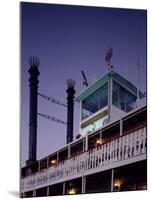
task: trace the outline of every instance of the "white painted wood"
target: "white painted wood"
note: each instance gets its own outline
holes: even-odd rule
[[[102,145],[98,148],[95,148],[89,151],[83,153],[74,157],[57,164],[56,166],[50,167],[46,170],[42,170],[30,176],[21,179],[21,192],[24,192],[37,189],[38,188],[59,183],[76,178],[101,171],[110,169],[134,162],[136,162],[142,159],[146,159],[146,148],[145,144],[146,140],[146,128],[144,128],[126,135],[107,143]],[[133,151],[134,148],[134,153]],[[110,160],[109,158],[110,155]]]
[[[81,128],[82,114],[82,101],[80,101],[79,106],[80,104],[79,111],[80,109],[79,116],[79,134],[81,132]]]
[[[85,140],[85,151],[89,150],[88,149],[88,133],[86,133]]]
[[[49,185],[47,188],[47,196],[49,196]]]
[[[111,172],[111,192],[113,192],[114,188],[114,169],[112,169]]]
[[[36,190],[33,190],[33,197],[36,197]]]
[[[59,152],[57,152],[57,163],[59,160]]]
[[[124,120],[120,119],[120,136],[122,136],[123,132],[123,121]]]
[[[71,152],[71,147],[72,146],[68,145],[68,158],[70,158]]]
[[[85,194],[86,188],[86,177],[84,176],[82,176],[82,194]]]
[[[65,182],[63,182],[63,195],[65,195]]]
[[[47,157],[47,169],[49,166],[49,157]]]

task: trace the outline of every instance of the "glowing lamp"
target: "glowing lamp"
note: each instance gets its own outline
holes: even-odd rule
[[[119,190],[121,186],[121,181],[119,180],[115,180],[114,186],[115,190]]]
[[[101,145],[102,144],[102,140],[101,139],[97,139],[96,141],[96,145]]]
[[[51,164],[56,164],[56,160],[51,160]]]
[[[76,192],[75,188],[71,188],[68,193],[68,194],[72,195],[76,194]]]

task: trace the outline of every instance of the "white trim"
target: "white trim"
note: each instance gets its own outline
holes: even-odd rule
[[[120,136],[122,136],[123,132],[123,121],[124,120],[120,119]]]
[[[65,182],[63,182],[63,195],[65,195]]]
[[[114,169],[112,169],[111,172],[111,192],[113,192],[114,188]]]
[[[62,181],[58,180],[52,182],[54,183],[48,182],[50,183],[41,184],[34,187],[32,187],[29,189],[27,189],[21,190],[21,193],[30,191],[36,189],[37,189],[48,186],[60,183],[71,180],[81,177],[84,175],[85,176],[91,175],[95,173],[102,172],[107,170],[112,169],[133,163],[138,162],[144,160],[146,160],[147,157],[146,154],[141,154],[143,155],[139,155],[134,158],[134,157],[129,159],[125,159],[125,160],[119,162],[119,161],[109,165],[102,167],[98,169],[93,169],[86,172],[85,173],[81,172],[78,174],[74,175],[71,177],[67,177],[61,180]]]
[[[104,111],[107,110],[108,110],[108,105],[106,106],[100,110],[99,110],[90,116],[80,122],[80,126],[81,128],[81,124],[82,124],[92,118]]]
[[[143,128],[136,131],[115,139],[107,143],[100,146],[100,148],[93,148],[90,152],[86,152],[64,161],[64,162],[57,164],[57,166],[51,167],[44,171],[38,172],[36,174],[26,177],[21,180],[21,191],[27,191],[32,190],[50,185],[54,185],[54,184],[84,176],[111,169],[146,159],[146,148],[145,144],[146,138],[146,128]],[[50,177],[46,179],[45,177]],[[130,151],[127,149],[130,148]],[[143,146],[140,145],[143,144]],[[110,155],[110,160],[109,158]]]

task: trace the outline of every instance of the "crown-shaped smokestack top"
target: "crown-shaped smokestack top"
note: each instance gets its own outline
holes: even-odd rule
[[[71,79],[68,79],[67,82],[68,89],[74,89],[76,83],[75,80]]]
[[[40,66],[40,62],[39,58],[32,56],[29,58],[29,63],[31,68],[38,68],[39,64]]]

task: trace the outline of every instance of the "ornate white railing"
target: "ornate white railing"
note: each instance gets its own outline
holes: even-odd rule
[[[146,148],[147,144],[146,137],[146,127],[143,128],[136,131],[123,136],[117,138],[98,147],[66,160],[57,164],[57,165],[36,173],[30,176],[21,179],[21,192],[23,192],[50,185],[68,180],[92,173],[101,171],[106,169],[113,168],[116,166],[120,166],[123,161],[126,165],[125,160],[128,164],[129,161],[133,162],[138,161],[135,159],[142,155],[146,155]]]

